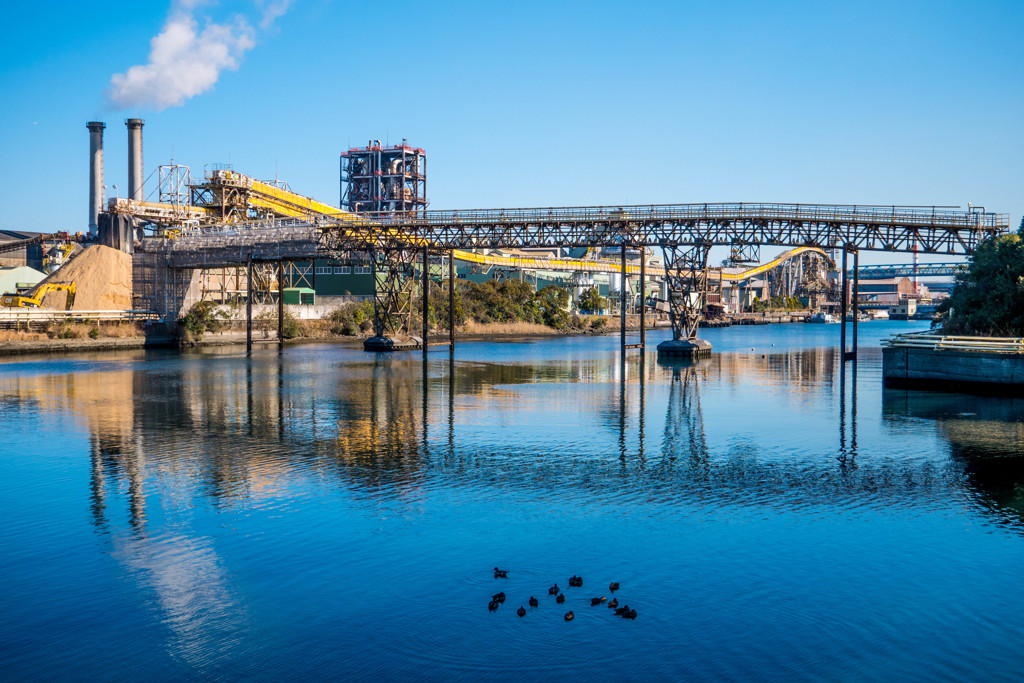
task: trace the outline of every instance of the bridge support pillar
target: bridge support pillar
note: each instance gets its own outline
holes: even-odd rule
[[[641,351],[645,351],[645,322],[646,300],[646,248],[641,245],[640,274],[640,283],[639,287],[640,295],[640,315],[639,319],[640,327],[640,347]]]
[[[842,257],[841,304],[841,361],[855,360],[857,356],[858,319],[859,278],[857,273],[859,265],[859,250],[854,246],[844,244]],[[848,350],[846,338],[848,302],[852,307],[853,318],[852,341],[852,350]],[[853,255],[853,278],[852,297],[850,293],[850,285],[847,273],[847,267],[848,253]]]
[[[284,271],[285,265],[284,261],[278,261],[277,280],[278,298],[277,305],[277,333],[279,349],[283,349],[284,339],[284,290],[285,284]]]
[[[662,245],[669,295],[669,313],[674,338],[658,345],[658,358],[695,358],[710,355],[712,347],[709,341],[696,338],[706,296],[707,284],[707,264],[711,243],[703,241],[690,245]]]
[[[626,246],[624,242],[621,249],[621,269],[620,292],[620,336],[621,349],[624,355],[627,347],[626,340],[626,319],[628,280],[626,260]]]
[[[449,281],[448,294],[448,305],[449,321],[448,319],[450,349],[454,349],[455,339],[455,325],[454,304],[455,282],[456,278],[455,268],[454,249],[449,253],[449,268],[448,277]]]
[[[247,289],[246,302],[246,354],[250,355],[252,351],[252,310],[253,288],[253,263],[251,252],[248,257],[246,270],[247,276],[247,280],[246,285]]]
[[[429,247],[424,244],[422,252],[422,347],[425,355],[427,352],[428,343],[429,321],[428,317],[429,309]]]
[[[414,282],[412,264],[419,250],[408,246],[404,248],[376,248],[370,252],[374,283],[374,326],[375,336],[364,341],[364,350],[375,352],[413,349],[419,347],[423,340],[408,335],[410,322],[412,294],[410,285]]]

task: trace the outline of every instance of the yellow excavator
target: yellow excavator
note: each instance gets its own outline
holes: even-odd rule
[[[71,310],[75,299],[76,287],[74,282],[68,283],[46,283],[35,290],[35,296],[12,294],[7,293],[0,296],[0,306],[14,308],[39,308],[46,294],[53,291],[63,291],[67,292],[65,310]]]

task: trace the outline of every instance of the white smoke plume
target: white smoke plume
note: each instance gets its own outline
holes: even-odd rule
[[[237,70],[245,52],[255,46],[256,30],[244,16],[237,15],[230,22],[216,23],[205,18],[201,27],[195,15],[197,7],[203,4],[203,0],[177,0],[173,5],[161,32],[151,39],[147,64],[131,66],[126,72],[113,75],[106,95],[109,102],[117,108],[151,108],[159,111],[184,104],[186,100],[213,88],[224,69]],[[257,3],[262,15],[258,25],[265,29],[286,12],[292,0],[273,0]]]
[[[262,15],[259,24],[260,28],[264,30],[268,29],[278,18],[286,13],[293,0],[269,0],[269,2],[261,3]]]

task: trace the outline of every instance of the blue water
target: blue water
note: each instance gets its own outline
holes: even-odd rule
[[[353,679],[494,680],[1020,680],[1024,617],[1024,401],[882,388],[878,340],[919,323],[862,323],[860,361],[840,371],[837,325],[779,325],[705,330],[717,353],[695,365],[658,363],[653,348],[667,333],[651,333],[644,363],[636,350],[621,364],[616,336],[549,339],[522,343],[464,343],[428,354],[369,355],[351,346],[311,345],[257,351],[250,360],[234,348],[200,353],[138,352],[0,362],[0,519],[0,657],[3,680]],[[607,596],[609,581],[621,582],[618,600],[638,610],[636,621],[621,620],[588,598]],[[521,619],[514,611],[533,594],[541,604]],[[545,590],[556,581],[568,598],[558,606]],[[501,589],[509,600],[492,614],[486,602]],[[568,588],[571,574],[584,576],[584,588]],[[508,579],[493,579],[494,565],[508,570]]]

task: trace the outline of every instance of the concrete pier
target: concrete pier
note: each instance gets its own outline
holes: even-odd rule
[[[681,339],[677,340],[668,340],[658,344],[657,349],[658,358],[662,358],[666,359],[675,358],[691,359],[709,356],[712,351],[712,346],[710,342],[704,339],[692,339],[690,340]]]
[[[422,347],[422,340],[418,337],[413,336],[405,339],[401,339],[390,337],[376,336],[364,340],[363,344],[364,350],[374,352],[387,352],[418,349]]]
[[[962,389],[989,392],[1024,394],[1024,353],[977,349],[928,348],[893,345],[883,347],[883,378],[886,386],[941,389],[948,391]]]

